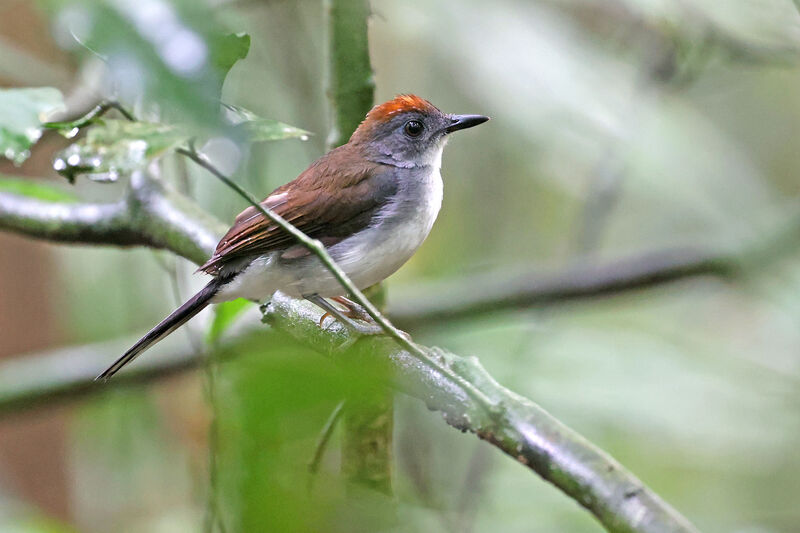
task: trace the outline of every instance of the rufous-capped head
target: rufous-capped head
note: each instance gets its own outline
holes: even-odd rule
[[[441,158],[441,152],[449,133],[474,126],[490,119],[480,115],[453,115],[445,114],[427,100],[413,94],[402,94],[387,102],[374,106],[351,137],[349,143],[362,149],[367,157],[375,161],[406,167],[434,164]]]
[[[396,115],[400,113],[416,112],[422,114],[429,114],[442,113],[439,109],[434,106],[428,101],[418,96],[411,94],[402,94],[397,96],[393,99],[373,107],[367,115],[365,121],[372,121],[380,123],[386,122]]]

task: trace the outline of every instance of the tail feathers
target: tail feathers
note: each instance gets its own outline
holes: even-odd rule
[[[196,294],[147,333],[109,367],[95,379],[100,380],[106,380],[113,375],[143,352],[164,338],[204,309],[223,283],[219,278],[215,278]]]

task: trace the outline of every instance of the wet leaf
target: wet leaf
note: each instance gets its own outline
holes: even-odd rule
[[[59,90],[51,87],[39,88],[4,89],[0,90],[0,154],[18,165],[24,162],[30,155],[29,148],[38,141],[41,136],[44,123],[49,115],[64,109],[63,96]]]
[[[222,303],[216,306],[214,319],[208,332],[206,338],[207,343],[212,345],[216,343],[222,335],[235,321],[244,311],[252,307],[252,302],[243,298],[240,298],[235,300]]]
[[[77,175],[84,174],[93,181],[114,182],[121,176],[146,166],[149,162],[186,141],[191,136],[183,129],[176,126],[147,122],[133,122],[109,119],[97,124],[88,130],[86,137],[65,149],[54,160],[54,169],[72,183]]]
[[[33,180],[29,178],[13,178],[0,175],[0,192],[10,193],[46,201],[57,202],[72,202],[76,201],[75,196],[59,189]]]
[[[241,131],[249,142],[258,142],[282,140],[294,138],[298,138],[302,140],[307,140],[312,133],[278,121],[273,119],[263,118],[244,108],[229,104],[223,104],[227,120],[231,122],[235,128]]]

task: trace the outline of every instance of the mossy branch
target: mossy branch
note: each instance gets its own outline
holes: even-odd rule
[[[424,402],[429,409],[441,412],[446,422],[457,429],[477,435],[552,483],[596,516],[608,531],[619,532],[695,532],[693,526],[615,460],[554,418],[533,402],[499,385],[486,371],[476,357],[462,357],[438,348],[423,347],[430,357],[480,390],[491,402],[491,410],[447,377],[421,364],[417,358],[385,337],[354,338],[348,330],[338,325],[323,330],[318,327],[319,312],[310,304],[276,294],[265,314],[265,321],[289,334],[299,341],[349,367],[367,364],[376,359],[388,362],[390,381],[399,390]],[[343,344],[354,348],[341,350]]]
[[[122,200],[110,203],[70,203],[47,201],[7,192],[0,192],[0,230],[10,231],[31,237],[61,243],[90,245],[137,246],[168,250],[195,263],[202,263],[213,251],[217,242],[226,229],[224,225],[186,197],[173,191],[159,181],[152,179],[142,170],[132,175],[129,191]]]
[[[609,531],[695,531],[684,519],[615,462],[584,439],[562,425],[530,401],[503,388],[486,373],[475,359],[461,358],[447,352],[409,343],[413,351],[397,344],[396,338],[378,337],[358,340],[356,352],[339,352],[336,347],[351,339],[346,331],[334,328],[321,329],[317,325],[320,314],[317,308],[276,293],[267,317],[270,323],[326,354],[359,353],[387,359],[394,373],[393,384],[445,414],[447,422],[460,429],[473,432],[522,462],[553,483],[593,513]],[[187,199],[168,190],[142,173],[132,179],[131,198],[114,209],[100,210],[87,217],[86,205],[40,201],[32,210],[31,199],[0,192],[0,228],[60,242],[130,246],[136,244],[166,249],[200,264],[211,254],[222,226]],[[41,373],[34,367],[26,367],[27,387],[19,387],[12,383],[0,391],[0,411],[18,408],[50,398],[65,399],[73,392],[84,395],[104,388],[89,385],[97,368],[78,367],[68,375]],[[184,352],[175,358],[166,357],[151,359],[140,379],[153,379],[165,373],[190,367],[195,360]],[[50,366],[52,362],[32,359],[17,364]]]

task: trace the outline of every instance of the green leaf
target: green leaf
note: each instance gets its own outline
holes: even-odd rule
[[[101,118],[97,110],[75,121],[50,123],[46,126],[57,129],[67,136],[74,136],[79,128],[89,126],[86,137],[63,150],[54,161],[54,169],[73,183],[75,176],[83,174],[94,181],[113,182],[120,177],[145,166],[151,161],[182,144],[192,137],[187,127],[150,122],[143,122]],[[272,141],[294,138],[307,139],[310,133],[306,131],[275,120],[260,117],[241,107],[223,104],[228,122],[244,139],[250,142]]]
[[[65,108],[62,94],[58,89],[47,87],[42,88],[0,89],[0,154],[18,165],[24,162],[30,155],[29,148],[41,138],[44,123],[49,115]]]
[[[233,124],[235,129],[239,130],[249,142],[258,142],[282,140],[294,138],[298,138],[302,140],[307,140],[312,133],[275,120],[261,117],[246,109],[241,107],[229,104],[222,104],[226,110],[226,118]]]
[[[51,186],[29,179],[12,178],[0,175],[0,192],[5,192],[51,202],[65,202],[70,203],[76,201],[76,197],[67,192]]]
[[[176,126],[147,122],[134,122],[108,119],[98,123],[88,130],[86,137],[63,150],[56,158],[53,165],[55,170],[73,183],[76,175],[84,174],[89,178],[96,181],[114,182],[122,175],[129,175],[132,171],[142,168],[155,159],[186,141],[190,136],[185,130]]]
[[[211,345],[215,344],[219,340],[223,334],[245,310],[251,307],[252,302],[244,298],[240,298],[235,300],[222,303],[216,306],[215,311],[215,316],[210,328],[207,333],[206,338],[206,342]]]
[[[247,33],[241,32],[233,34],[229,34],[222,36],[216,38],[212,51],[211,63],[217,70],[220,76],[223,81],[235,63],[242,59],[246,58],[249,52],[251,42],[250,37]]]

